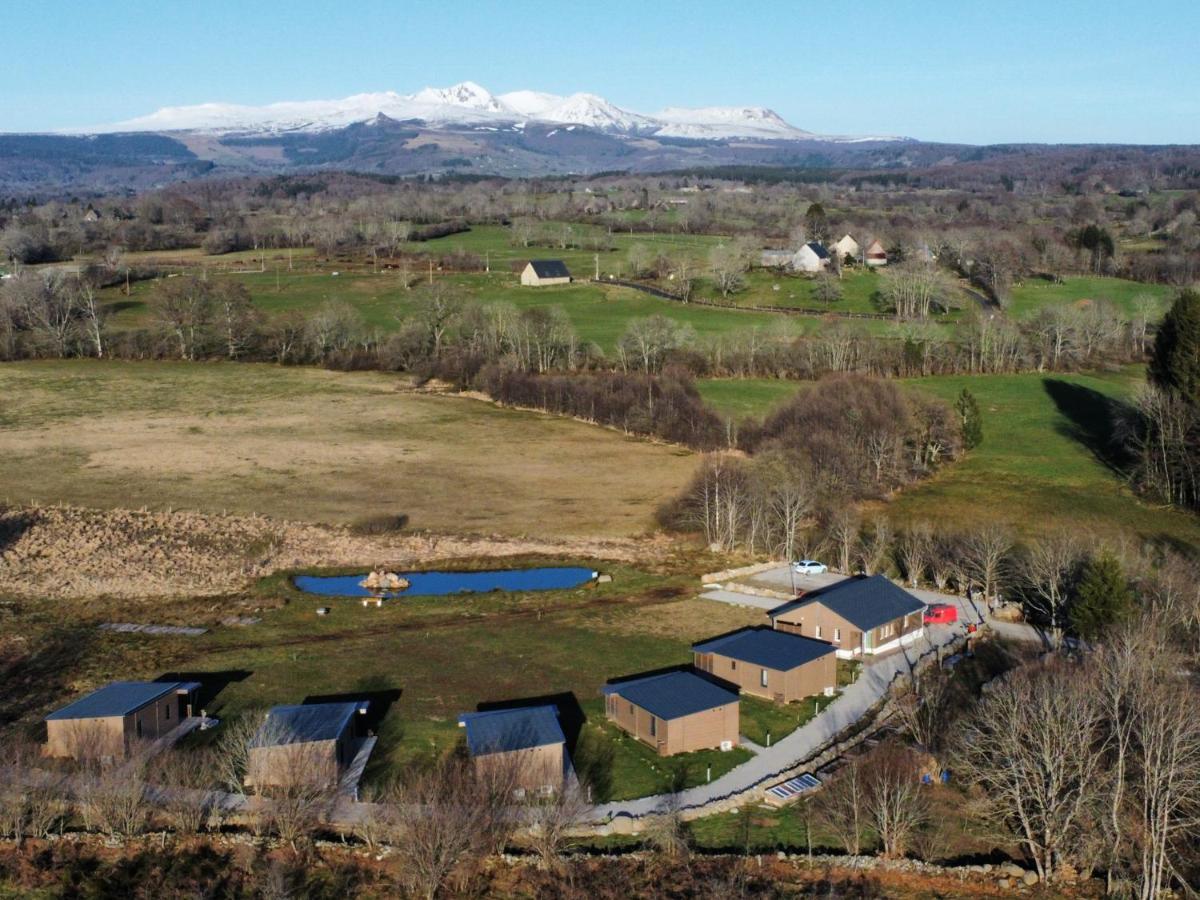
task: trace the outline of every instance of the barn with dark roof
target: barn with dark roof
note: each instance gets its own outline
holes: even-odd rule
[[[522,271],[520,278],[521,284],[525,286],[541,286],[570,283],[571,275],[564,262],[557,259],[540,259],[529,261]]]
[[[737,692],[690,671],[673,671],[606,685],[602,691],[606,698],[606,716],[617,726],[653,747],[663,756],[705,749],[730,749],[738,744],[739,722],[739,701]]]
[[[832,643],[842,658],[885,652],[916,640],[923,632],[923,602],[882,575],[848,578],[829,587],[808,593],[793,601],[772,609],[768,614],[776,630]]]
[[[830,643],[767,628],[748,628],[693,645],[695,667],[740,687],[744,692],[782,703],[795,702],[811,696],[832,693],[836,687],[836,650]]]

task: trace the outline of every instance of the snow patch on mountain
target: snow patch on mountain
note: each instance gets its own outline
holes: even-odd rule
[[[608,133],[703,139],[848,140],[900,140],[886,137],[825,137],[792,126],[771,110],[761,107],[710,107],[694,109],[669,107],[651,117],[628,111],[593,93],[576,93],[566,97],[524,89],[496,96],[475,82],[465,81],[447,88],[428,87],[409,95],[392,91],[358,94],[339,100],[289,101],[257,106],[215,103],[161,108],[154,113],[103,127],[73,130],[77,133],[162,132],[183,131],[225,134],[247,134],[329,130],[376,120],[380,114],[394,120],[421,120],[435,128],[458,125],[523,127],[527,121],[584,126]]]

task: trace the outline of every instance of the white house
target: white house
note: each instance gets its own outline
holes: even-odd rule
[[[793,254],[790,267],[797,271],[812,273],[820,272],[828,266],[830,259],[829,254],[825,247],[818,242],[813,241],[803,245]]]
[[[857,259],[860,252],[860,245],[850,234],[846,234],[832,245],[832,250],[836,252],[839,259],[844,259],[847,255],[853,259]]]
[[[540,286],[571,283],[571,276],[565,264],[560,260],[531,260],[521,272],[520,283],[525,286]]]

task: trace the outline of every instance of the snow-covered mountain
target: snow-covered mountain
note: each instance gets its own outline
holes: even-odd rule
[[[850,141],[864,138],[819,135],[791,126],[773,111],[760,107],[710,107],[695,109],[670,107],[652,116],[627,111],[592,93],[577,93],[566,97],[525,89],[496,96],[475,82],[466,81],[448,88],[426,88],[408,95],[391,91],[359,94],[339,100],[293,101],[256,106],[215,103],[162,108],[148,115],[96,128],[73,129],[74,133],[189,132],[228,134],[270,134],[326,131],[376,119],[381,114],[393,120],[420,120],[430,127],[486,125],[494,127],[532,122],[582,126],[613,134],[635,134],[712,140],[737,138]],[[900,138],[876,137],[869,140],[896,140]]]

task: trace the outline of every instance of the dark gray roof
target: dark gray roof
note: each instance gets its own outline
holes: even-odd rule
[[[836,649],[829,643],[766,628],[749,628],[721,637],[693,645],[693,650],[702,653],[716,653],[734,659],[780,671],[787,671],[834,653]]]
[[[569,278],[570,274],[563,260],[553,259],[548,260],[530,260],[529,263],[533,268],[536,275],[540,278]]]
[[[194,682],[113,682],[48,715],[45,720],[115,717],[127,715],[166,695],[180,691],[186,692],[198,689],[200,685]]]
[[[867,630],[923,609],[925,604],[881,574],[868,577],[849,578],[832,586],[809,593],[798,599],[771,610],[768,615],[773,620],[780,615],[818,602],[860,629]]]
[[[662,719],[673,719],[738,701],[738,694],[688,671],[676,671],[604,686],[603,691],[605,695],[616,694]]]
[[[252,739],[252,746],[261,747],[339,739],[355,714],[361,709],[365,710],[369,705],[369,701],[276,706],[270,709],[265,720]]]
[[[472,755],[512,751],[566,742],[559,722],[557,708],[551,704],[535,707],[505,709],[463,714],[459,716],[459,725],[465,727],[468,747]]]
[[[814,241],[812,242],[808,242],[807,246],[821,259],[829,259],[829,254],[826,248],[819,242]]]

